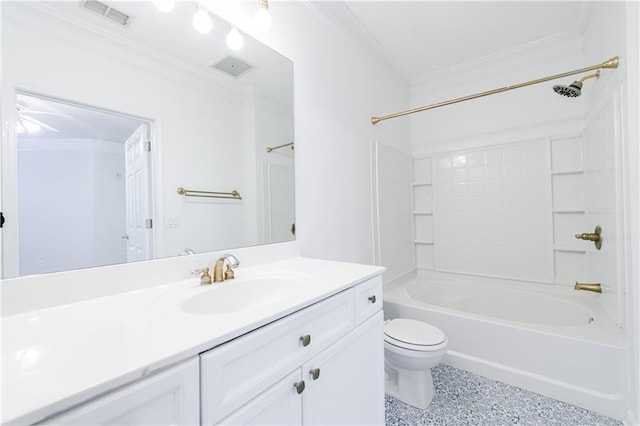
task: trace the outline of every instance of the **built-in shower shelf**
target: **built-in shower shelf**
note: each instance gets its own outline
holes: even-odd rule
[[[421,245],[434,245],[434,242],[432,241],[414,241],[414,244]]]
[[[433,212],[429,211],[415,211],[414,210],[413,215],[420,216],[432,216],[433,214]]]
[[[554,251],[569,252],[571,252],[586,253],[586,249],[581,247],[573,246],[563,246],[558,245],[554,246]]]
[[[583,170],[575,169],[571,170],[552,170],[551,173],[553,175],[568,175],[583,174],[584,172]]]
[[[553,213],[567,213],[565,214],[574,213],[579,213],[577,214],[583,213],[581,214],[585,213],[585,210],[583,209],[552,209]]]
[[[553,209],[552,211],[555,213],[583,213],[586,211],[583,209]]]
[[[412,186],[430,186],[433,184],[430,182],[413,182]]]

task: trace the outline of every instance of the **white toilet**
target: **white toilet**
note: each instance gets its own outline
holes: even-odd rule
[[[385,385],[385,393],[417,408],[424,409],[428,407],[432,400],[435,392],[431,371],[444,357],[448,343],[446,337],[442,331],[436,327],[420,321],[408,319],[394,319],[385,322],[384,329]]]

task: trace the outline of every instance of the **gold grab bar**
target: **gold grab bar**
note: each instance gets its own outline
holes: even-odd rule
[[[613,69],[618,67],[619,61],[618,55],[600,64],[595,65],[571,71],[521,83],[471,95],[457,98],[450,100],[441,102],[396,113],[378,117],[372,117],[370,122],[374,125],[381,121],[428,110],[452,104],[474,99],[499,93],[535,84],[590,71],[601,69]]]
[[[186,197],[202,197],[215,198],[232,199],[236,199],[241,200],[242,198],[240,194],[237,190],[233,190],[230,192],[218,192],[208,191],[190,190],[180,187],[177,189],[177,193]]]
[[[289,143],[273,147],[267,147],[266,150],[269,153],[273,151],[284,147],[291,146],[292,151],[294,148],[294,142],[290,142],[292,143]]]

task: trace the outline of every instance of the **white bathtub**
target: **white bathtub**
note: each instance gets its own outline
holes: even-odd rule
[[[424,321],[439,327],[447,336],[450,341],[445,363],[619,419],[623,419],[627,403],[624,398],[626,390],[625,368],[626,362],[623,333],[608,316],[599,310],[595,293],[578,292],[570,288],[499,280],[488,282],[484,279],[469,281],[469,277],[444,274],[433,274],[390,283],[385,286],[384,297],[385,318],[410,318]],[[536,289],[545,286],[544,294]]]

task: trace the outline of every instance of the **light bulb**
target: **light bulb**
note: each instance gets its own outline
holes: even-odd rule
[[[36,133],[40,131],[41,130],[41,126],[35,123],[25,120],[23,120],[22,124],[24,128],[29,133]]]
[[[244,42],[243,38],[237,28],[233,27],[229,32],[226,38],[226,42],[228,47],[232,50],[236,51],[240,50],[243,46]]]
[[[173,9],[175,5],[175,0],[153,0],[153,3],[156,8],[162,12],[167,13],[173,10]]]
[[[207,11],[202,8],[198,5],[197,12],[194,14],[192,22],[194,27],[199,33],[204,34],[210,32],[213,27],[213,23],[211,17]]]
[[[25,133],[26,129],[25,128],[22,124],[21,121],[17,121],[16,124],[16,131],[18,134],[22,134]]]
[[[272,21],[271,16],[268,9],[268,0],[258,0],[258,8],[254,16],[254,23],[258,30],[263,31],[267,30],[272,26]]]

